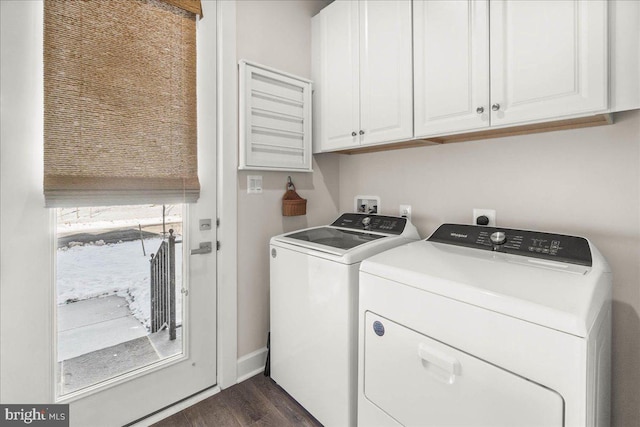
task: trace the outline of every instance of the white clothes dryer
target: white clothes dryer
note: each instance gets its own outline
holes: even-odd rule
[[[611,273],[603,257],[593,245],[584,238],[549,233],[476,226],[444,224],[428,239],[399,247],[364,261],[360,272],[358,419],[359,426],[536,426],[608,426],[610,414]]]
[[[357,380],[357,349],[358,271],[362,260],[391,248],[420,239],[416,228],[405,218],[345,213],[330,225],[311,228],[271,238],[270,287],[270,363],[271,377],[325,426],[356,426]]]

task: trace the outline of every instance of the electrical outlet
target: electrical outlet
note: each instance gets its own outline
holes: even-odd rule
[[[402,217],[407,218],[410,222],[411,218],[411,209],[412,211],[411,205],[400,205],[399,210],[399,215]]]
[[[480,209],[474,208],[473,210],[472,225],[484,225],[494,227],[496,226],[496,211],[492,209]],[[482,216],[486,216],[489,220],[488,224],[478,224],[478,218]]]

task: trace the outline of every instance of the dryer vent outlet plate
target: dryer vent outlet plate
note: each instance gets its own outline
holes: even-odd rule
[[[381,211],[380,200],[380,196],[367,196],[359,195],[354,198],[354,212],[359,213],[373,214],[377,214]]]

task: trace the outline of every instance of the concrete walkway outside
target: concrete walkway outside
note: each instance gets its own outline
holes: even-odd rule
[[[117,295],[85,300],[58,306],[58,356],[60,380],[59,385],[61,394],[66,394],[134,370],[176,354],[182,352],[182,328],[178,328],[176,340],[169,340],[168,331],[163,330],[153,334],[148,334],[145,327],[132,315],[125,299]]]
[[[146,329],[131,313],[126,300],[122,297],[113,295],[104,297],[88,299],[58,306],[58,361],[66,360],[128,341],[148,335]]]

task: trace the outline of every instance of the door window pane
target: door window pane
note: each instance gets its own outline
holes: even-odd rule
[[[136,370],[183,353],[182,315],[183,205],[139,205],[80,208],[57,208],[57,339],[58,395],[65,395]]]

